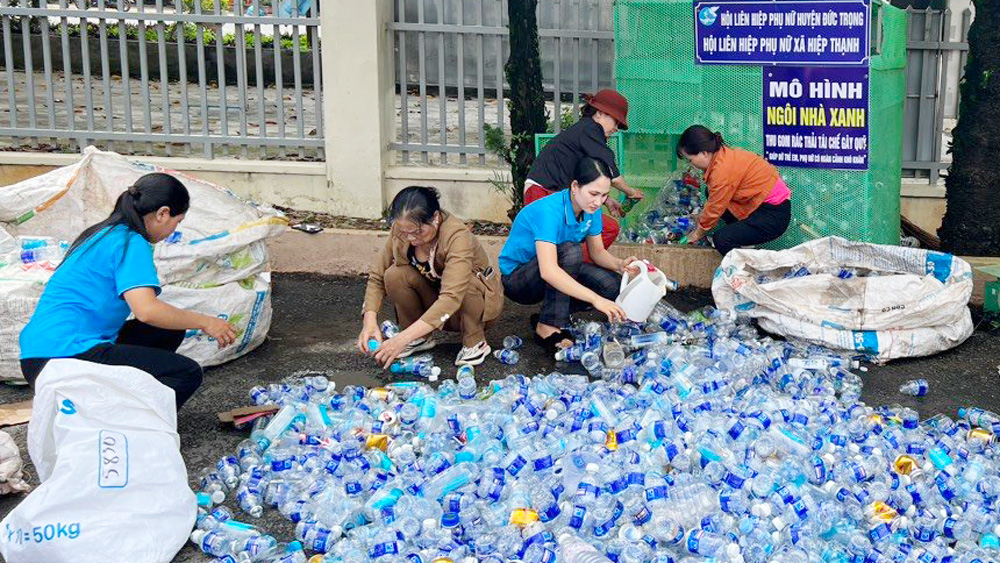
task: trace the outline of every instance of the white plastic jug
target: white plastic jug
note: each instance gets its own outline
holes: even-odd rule
[[[640,265],[640,273],[631,280],[627,270],[623,276],[619,294],[615,302],[623,308],[630,321],[645,322],[651,313],[654,307],[665,295],[668,288],[676,290],[677,284],[666,277],[664,273],[653,266],[647,261],[642,260],[632,263]]]

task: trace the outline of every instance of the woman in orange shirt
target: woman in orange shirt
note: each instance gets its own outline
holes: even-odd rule
[[[677,155],[705,173],[705,181],[708,186],[709,197],[698,219],[696,228],[688,237],[688,242],[695,242],[716,226],[721,217],[725,225],[712,236],[713,245],[724,256],[734,248],[765,243],[780,237],[788,227],[791,215],[790,191],[775,167],[757,154],[725,144],[722,135],[701,125],[693,125],[685,130],[678,141]]]

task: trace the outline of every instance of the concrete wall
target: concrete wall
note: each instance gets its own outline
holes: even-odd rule
[[[940,226],[946,209],[945,190],[943,179],[938,185],[929,185],[925,182],[921,183],[908,183],[904,180],[901,191],[900,213],[925,230],[935,234]]]

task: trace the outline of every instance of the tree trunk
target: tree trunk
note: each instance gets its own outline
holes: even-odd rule
[[[538,31],[536,14],[537,0],[508,0],[510,54],[504,70],[511,92],[509,106],[512,137],[511,144],[512,149],[513,206],[509,213],[512,218],[523,205],[523,186],[534,159],[534,134],[546,132],[546,122],[539,51]]]
[[[1000,3],[996,0],[974,0],[975,16],[968,34],[969,50],[963,81],[960,88],[959,116],[953,135],[951,150],[953,157],[946,182],[947,209],[939,233],[943,250],[956,254],[982,256],[1000,254]]]

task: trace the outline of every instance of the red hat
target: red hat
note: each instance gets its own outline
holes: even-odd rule
[[[589,105],[613,117],[619,123],[619,129],[624,130],[628,129],[627,117],[628,109],[628,102],[626,98],[616,91],[612,89],[603,89],[592,95],[584,94],[582,96],[583,100]]]

